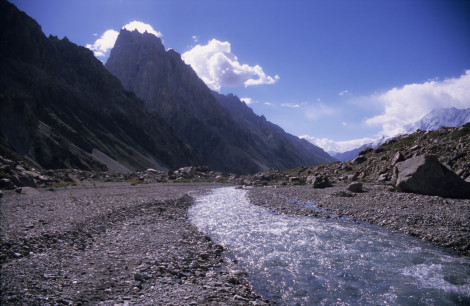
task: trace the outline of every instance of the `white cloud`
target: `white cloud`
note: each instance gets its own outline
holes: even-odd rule
[[[114,46],[116,40],[119,34],[117,31],[111,29],[106,31],[91,45],[92,44],[87,44],[86,47],[87,48],[93,51],[95,56],[98,57],[104,57],[105,55],[108,51],[110,49]]]
[[[293,108],[299,108],[300,106],[300,104],[292,103],[285,103],[281,104],[282,107]]]
[[[93,44],[87,44],[85,47],[93,51],[96,57],[106,57],[109,50],[113,48],[116,40],[119,34],[119,32],[113,29],[109,29],[102,34]],[[133,21],[121,27],[127,30],[132,31],[136,30],[143,34],[143,33],[147,32],[153,34],[158,37],[160,37],[163,35],[159,32],[154,30],[152,26],[139,21]],[[99,34],[93,34],[93,36],[97,36]]]
[[[248,97],[244,97],[246,98],[240,98],[240,100],[244,102],[244,103],[248,105],[252,103],[253,103],[252,99]]]
[[[383,113],[366,120],[367,124],[373,126],[382,126],[382,131],[380,134],[387,136],[393,136],[398,134],[404,132],[403,127],[407,124],[413,123],[419,120],[433,109],[453,107],[460,108],[470,108],[470,70],[467,70],[464,74],[457,78],[453,78],[440,81],[433,80],[418,84],[409,84],[399,88],[394,88],[382,94],[369,97],[365,99],[373,101],[384,107]]]
[[[197,45],[193,48],[182,55],[182,59],[193,68],[200,78],[213,90],[219,91],[222,86],[229,86],[234,87],[242,84],[246,87],[249,86],[265,84],[273,84],[280,78],[277,75],[273,77],[266,75],[263,70],[259,65],[251,66],[244,64],[240,64],[236,56],[231,51],[231,46],[229,42],[223,42],[213,39],[206,45]]]
[[[155,30],[153,28],[151,25],[138,21],[134,20],[127,24],[122,27],[124,29],[131,31],[137,30],[139,32],[143,34],[147,32],[156,36],[157,37],[163,37],[162,33]]]
[[[298,137],[304,139],[305,139],[314,144],[318,146],[328,152],[345,152],[359,147],[365,144],[372,143],[377,139],[371,138],[363,138],[344,141],[336,141],[326,138],[317,138],[312,136],[306,135]]]
[[[350,94],[349,90],[346,90],[342,91],[337,95],[341,96],[346,95],[350,95]]]
[[[197,43],[199,41],[199,37],[195,35],[193,35],[192,38],[195,43]]]

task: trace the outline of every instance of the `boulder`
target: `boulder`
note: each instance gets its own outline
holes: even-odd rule
[[[315,178],[315,176],[307,176],[306,181],[307,184],[312,184]]]
[[[351,183],[347,188],[347,190],[353,192],[358,193],[363,192],[363,184],[358,182],[354,183]]]
[[[364,155],[360,155],[362,156],[359,156],[355,158],[350,162],[353,164],[361,164],[365,162],[366,160],[367,162],[367,157],[364,156]]]
[[[327,176],[321,175],[315,177],[312,183],[313,188],[323,188],[332,187],[332,185],[330,181]]]
[[[0,189],[4,189],[11,190],[15,189],[16,187],[13,182],[9,179],[5,178],[1,179],[0,180]]]
[[[464,181],[452,171],[438,161],[436,156],[429,155],[420,155],[395,164],[393,182],[398,191],[399,191],[454,198],[470,198],[470,183]]]
[[[405,158],[401,152],[396,152],[396,153],[392,159],[391,164],[392,162],[392,166],[396,165],[399,162],[401,162],[405,160]]]
[[[374,149],[370,147],[367,147],[363,149],[358,153],[358,157],[359,156],[365,155],[373,151]]]

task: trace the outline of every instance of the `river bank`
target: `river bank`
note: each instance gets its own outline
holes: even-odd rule
[[[237,264],[224,256],[223,247],[214,243],[189,223],[186,216],[188,207],[193,203],[192,196],[200,195],[221,184],[149,184],[132,186],[128,183],[96,183],[88,186],[53,189],[27,189],[24,195],[8,190],[0,200],[1,252],[1,305],[80,305],[186,305],[209,304],[245,304],[252,302],[263,305],[265,301],[254,293]]]
[[[249,189],[248,198],[253,204],[267,208],[278,213],[295,215],[320,216],[331,218],[340,218],[349,217],[379,225],[405,233],[453,250],[470,257],[470,200],[448,199],[439,197],[387,191],[388,186],[384,184],[370,183],[365,183],[361,193],[353,193],[346,190],[347,184],[336,184],[331,188],[315,189],[310,186],[288,186],[278,185],[267,187],[255,187]],[[317,209],[306,207],[310,204],[314,205]]]

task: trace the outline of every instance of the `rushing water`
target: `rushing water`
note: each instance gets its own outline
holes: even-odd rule
[[[392,305],[470,305],[470,259],[458,256],[417,239],[370,225],[339,222],[329,219],[281,215],[275,214],[266,209],[250,204],[246,197],[246,191],[232,188],[220,188],[205,196],[198,198],[189,211],[190,220],[202,231],[231,252],[249,273],[249,278],[257,292],[269,299],[284,304],[299,304]]]

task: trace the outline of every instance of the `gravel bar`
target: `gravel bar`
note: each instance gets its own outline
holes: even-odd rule
[[[269,303],[254,292],[237,264],[226,256],[223,247],[214,243],[187,221],[187,210],[193,201],[193,197],[221,185],[215,184],[169,184],[149,184],[132,186],[128,183],[95,183],[94,185],[55,189],[33,189],[24,194],[7,191],[0,200],[1,251],[1,305],[8,305],[228,305],[263,305]]]
[[[409,234],[453,250],[470,257],[470,200],[448,199],[440,197],[387,191],[388,186],[384,184],[363,183],[364,192],[354,193],[347,191],[345,184],[337,184],[330,188],[316,189],[309,185],[299,186],[284,186],[280,185],[265,187],[254,187],[249,189],[248,198],[252,203],[269,209],[278,213],[333,218],[351,217],[357,220],[365,221]],[[315,210],[306,206],[313,205]]]

